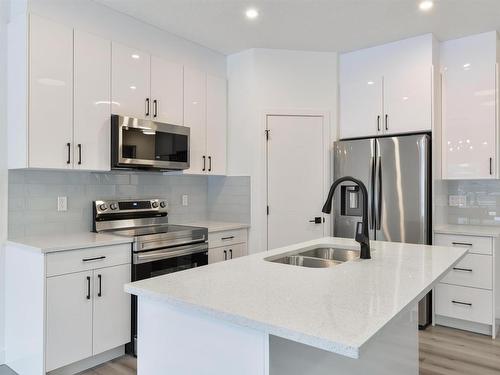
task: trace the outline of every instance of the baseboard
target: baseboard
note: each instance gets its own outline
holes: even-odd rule
[[[491,336],[493,332],[492,333],[492,329],[495,329],[496,334],[496,324],[494,328],[492,325],[483,324],[459,319],[436,315],[435,318],[435,324],[438,325],[464,330],[482,334]]]
[[[47,375],[73,375],[89,369],[124,355],[125,354],[125,350],[124,346],[120,346],[115,348],[86,359],[71,364],[49,372],[48,371]]]

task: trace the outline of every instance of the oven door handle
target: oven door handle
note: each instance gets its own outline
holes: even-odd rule
[[[134,253],[133,260],[133,264],[138,264],[156,261],[158,260],[174,258],[180,256],[193,254],[202,252],[206,252],[208,249],[208,243],[202,243],[200,244],[188,245],[176,247],[175,250],[172,248],[156,250]]]

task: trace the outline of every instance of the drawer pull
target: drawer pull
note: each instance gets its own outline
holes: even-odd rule
[[[229,237],[222,237],[221,240],[228,240],[236,238],[233,236],[227,236]]]
[[[82,259],[83,262],[87,262],[92,261],[102,260],[106,258],[106,256],[98,256],[100,257],[86,258]]]
[[[451,302],[454,304],[456,304],[468,306],[472,307],[472,303],[461,302],[459,301],[452,300]]]
[[[452,242],[452,245],[462,246],[466,246],[471,247],[473,246],[472,243],[456,242]]]
[[[468,268],[465,268],[453,267],[453,270],[458,271],[473,272],[473,270]]]

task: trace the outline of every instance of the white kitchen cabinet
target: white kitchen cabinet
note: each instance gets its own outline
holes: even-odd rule
[[[151,106],[151,118],[157,121],[177,125],[183,125],[183,93],[184,89],[183,76],[183,66],[178,64],[172,63],[159,58],[155,56],[151,56],[151,92],[150,96],[152,101]]]
[[[126,327],[130,327],[131,318],[130,295],[124,292],[123,288],[124,284],[130,282],[131,274],[131,268],[130,264],[118,265],[118,266],[95,269],[93,273],[94,286],[93,321],[93,356],[111,349],[130,341],[131,333]]]
[[[72,168],[73,161],[71,156],[73,111],[73,30],[67,27],[31,14],[29,32],[29,118],[28,144],[29,166],[36,168]],[[22,107],[9,110],[23,111]]]
[[[206,136],[206,153],[208,161],[207,170],[208,174],[221,175],[226,175],[227,145],[227,85],[226,80],[212,75],[207,75],[207,89]]]
[[[497,149],[498,145],[497,92],[497,49],[498,40],[496,31],[444,42],[441,46],[442,102],[442,173],[444,179],[485,179],[498,178]]]
[[[150,68],[151,60],[150,55],[142,51],[114,42],[112,42],[112,113],[115,114],[140,118],[145,118],[149,117],[151,112],[150,83]]]
[[[436,57],[435,48],[436,42],[431,34],[421,36],[341,55],[340,60],[340,139],[431,131],[433,123],[433,68]]]
[[[111,73],[111,41],[75,29],[74,36],[74,101],[73,164],[75,169],[96,170],[106,171],[110,169],[110,145],[111,85],[110,81]]]
[[[234,229],[236,230],[231,230],[209,233],[208,244],[209,248],[208,253],[208,263],[210,264],[233,259],[243,256],[247,254],[247,243],[248,231],[245,229]]]
[[[185,67],[184,72],[184,125],[190,127],[190,168],[184,173],[193,174],[218,174],[222,175],[226,174],[227,104],[226,80],[205,73],[197,70]]]
[[[88,357],[92,356],[92,270],[48,278],[46,283],[47,317],[46,329],[47,335],[46,366],[46,371],[50,371]]]

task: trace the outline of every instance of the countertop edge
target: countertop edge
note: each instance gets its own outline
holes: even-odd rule
[[[112,239],[102,240],[91,242],[68,244],[70,245],[50,246],[36,246],[25,242],[21,239],[10,239],[6,241],[6,245],[9,246],[21,247],[24,249],[42,254],[46,254],[67,251],[100,247],[106,246],[110,246],[124,244],[129,244],[133,242],[131,238],[123,237],[119,237]]]
[[[488,226],[484,227],[471,226],[465,225],[438,225],[433,228],[433,233],[446,234],[465,235],[495,237],[495,238],[500,237],[500,225],[498,229],[493,227],[489,228]]]

